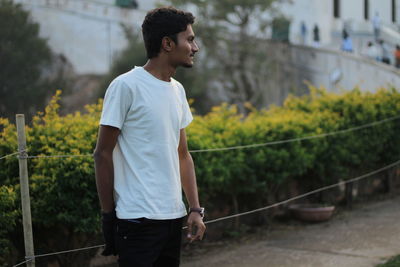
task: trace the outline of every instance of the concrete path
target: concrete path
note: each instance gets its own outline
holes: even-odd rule
[[[259,237],[239,243],[218,247],[203,253],[200,248],[198,255],[183,257],[181,266],[188,267],[206,266],[211,267],[215,266],[220,267],[276,267],[307,267],[311,266],[326,267],[348,266],[353,267],[361,267],[376,266],[392,256],[400,254],[400,197],[393,198],[363,205],[359,205],[351,211],[341,212],[333,217],[330,221],[318,224],[299,224],[292,226],[276,226]]]

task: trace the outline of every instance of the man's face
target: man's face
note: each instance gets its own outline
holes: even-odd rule
[[[195,54],[199,49],[195,41],[195,36],[191,25],[189,23],[186,30],[177,34],[177,40],[178,42],[173,52],[172,57],[172,62],[176,67],[181,66],[188,68],[192,67]]]

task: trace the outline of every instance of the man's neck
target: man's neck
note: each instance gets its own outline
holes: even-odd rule
[[[154,59],[149,59],[145,65],[144,64],[143,68],[157,78],[164,81],[169,82],[170,82],[171,78],[175,73],[176,72],[176,68],[167,63],[166,61],[159,58],[152,58]]]

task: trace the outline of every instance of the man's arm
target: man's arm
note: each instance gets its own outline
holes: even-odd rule
[[[114,210],[115,206],[113,194],[114,180],[114,172],[112,156],[113,150],[116,144],[120,131],[119,129],[114,127],[101,125],[99,131],[97,143],[94,154],[95,164],[95,170],[96,182],[97,190],[100,202],[101,208],[104,213],[108,213]]]
[[[116,216],[114,199],[113,195],[114,187],[114,172],[112,155],[114,147],[115,147],[120,130],[114,127],[101,125],[99,131],[97,143],[94,154],[95,163],[96,185],[102,211],[102,229],[105,242],[105,247],[102,253],[103,256],[117,255],[114,237],[115,233],[115,223],[117,218]]]
[[[189,204],[190,208],[199,208],[200,206],[198,197],[198,193],[196,180],[193,160],[188,150],[185,130],[181,128],[180,133],[180,138],[178,150],[179,158],[180,170],[182,186]],[[206,228],[203,222],[202,218],[199,213],[195,212],[191,212],[188,217],[188,237],[191,242],[197,239],[202,239]],[[192,232],[193,226],[197,227],[196,235],[192,236]]]

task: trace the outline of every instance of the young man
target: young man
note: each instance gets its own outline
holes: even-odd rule
[[[139,266],[147,267],[154,266],[179,266],[182,224],[186,211],[182,198],[182,186],[190,207],[187,221],[188,229],[187,237],[190,241],[201,240],[205,231],[205,226],[202,220],[204,209],[200,207],[199,202],[193,161],[188,151],[185,129],[193,119],[186,98],[184,89],[181,84],[172,78],[178,66],[192,68],[194,56],[198,49],[192,27],[194,20],[193,14],[172,8],[157,8],[147,14],[142,25],[142,29],[148,60],[144,67],[136,67],[130,71],[117,77],[107,89],[104,101],[97,144],[95,151],[95,164],[97,188],[102,210],[102,225],[106,245],[103,255],[119,254],[119,266]]]

